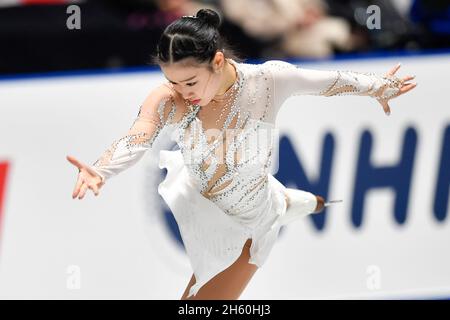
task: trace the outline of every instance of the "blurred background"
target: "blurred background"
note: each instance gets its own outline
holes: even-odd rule
[[[89,191],[81,201],[71,197],[78,172],[65,158],[68,154],[90,165],[117,139],[125,134],[134,121],[140,106],[151,90],[165,79],[159,68],[150,65],[150,57],[164,28],[180,16],[194,14],[201,8],[215,9],[222,17],[221,34],[246,63],[258,63],[273,59],[286,60],[305,68],[370,72],[382,75],[402,61],[398,76],[416,75],[417,88],[390,103],[392,115],[386,116],[378,102],[366,96],[343,96],[337,97],[297,96],[287,100],[278,113],[279,149],[274,155],[277,171],[272,174],[286,186],[310,191],[329,200],[340,199],[345,201],[283,228],[266,264],[258,271],[240,299],[370,299],[387,298],[450,299],[450,117],[447,77],[450,73],[450,0],[212,0],[208,1],[174,0],[0,0],[0,299],[180,299],[193,273],[174,217],[156,190],[165,173],[158,166],[159,150],[172,148],[174,143],[162,132],[151,149],[138,164],[110,180],[96,197]]]
[[[312,59],[330,58],[342,54],[353,54],[383,51],[441,49],[450,47],[450,0],[339,0],[184,0],[0,0],[0,74],[8,74],[102,68],[113,69],[127,67],[146,66],[162,31],[170,23],[181,16],[194,14],[203,6],[219,11],[223,20],[221,32],[245,59],[295,58]],[[81,28],[70,30],[65,25],[70,14],[65,12],[70,4],[77,4],[81,13]],[[372,12],[366,12],[369,5],[376,5],[380,10],[381,28],[367,28],[367,21]]]

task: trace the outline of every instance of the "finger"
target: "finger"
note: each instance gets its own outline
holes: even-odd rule
[[[402,79],[404,83],[405,82],[415,79],[414,78],[416,77],[414,76],[407,76]]]
[[[401,95],[402,94],[403,94],[413,89],[417,86],[417,83],[412,83],[410,84],[405,85],[399,90]]]
[[[89,186],[91,190],[92,190],[96,197],[97,195],[98,197],[99,191],[99,189],[96,184],[92,184]]]
[[[73,157],[69,156],[67,156],[67,159],[72,163],[78,167],[79,171],[83,169],[84,169],[89,173],[92,175],[98,175],[93,171],[91,170],[89,166],[81,162]]]
[[[417,83],[410,83],[412,84],[407,84],[402,87],[402,89],[401,87],[395,96],[396,97],[397,97],[413,89],[417,86]]]
[[[400,62],[399,64],[398,64],[394,67],[388,72],[388,75],[394,75],[398,70],[401,66]]]
[[[82,199],[85,195],[86,191],[88,188],[88,187],[87,183],[83,183],[80,189],[80,195],[79,193],[78,199]]]
[[[80,169],[84,166],[75,158],[71,156],[67,155],[66,158],[67,160]]]
[[[72,194],[72,198],[78,197],[76,196],[79,194],[80,188],[83,182],[83,179],[81,175],[79,173],[77,181]]]
[[[381,100],[380,102],[386,115],[390,115],[390,107],[387,102],[386,100]]]

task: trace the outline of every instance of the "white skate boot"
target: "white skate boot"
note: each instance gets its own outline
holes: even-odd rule
[[[288,207],[285,213],[280,219],[279,221],[281,225],[285,225],[297,219],[305,217],[310,214],[314,213],[317,206],[317,198],[313,193],[301,190],[300,189],[286,188],[285,193],[287,204],[288,202]]]

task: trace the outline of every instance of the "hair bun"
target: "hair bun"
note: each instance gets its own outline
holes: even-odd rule
[[[216,11],[209,9],[201,9],[196,13],[196,17],[211,26],[217,29],[220,25],[220,17]]]

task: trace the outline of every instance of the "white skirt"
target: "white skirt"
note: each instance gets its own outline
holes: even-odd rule
[[[200,288],[216,275],[233,264],[241,254],[244,245],[247,239],[252,238],[249,262],[260,267],[264,264],[277,238],[286,216],[285,186],[269,174],[268,179],[268,193],[261,205],[246,214],[253,219],[227,214],[212,201],[202,195],[189,175],[180,150],[170,151],[160,150],[159,168],[167,168],[167,174],[164,180],[158,185],[158,191],[165,201],[172,212],[178,225],[185,248],[197,282],[191,287],[188,297],[196,294]]]

